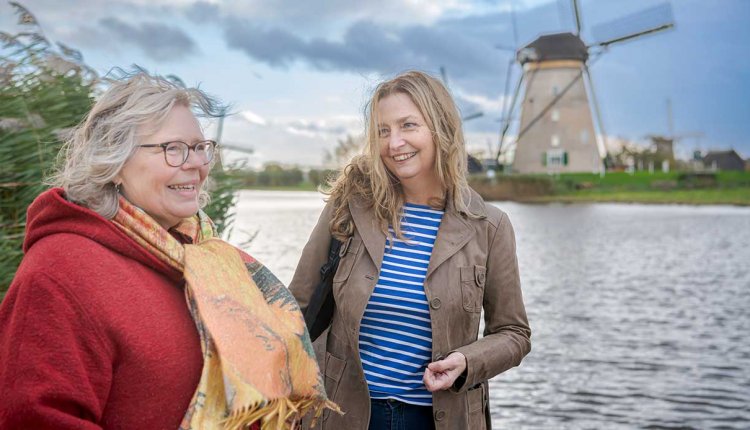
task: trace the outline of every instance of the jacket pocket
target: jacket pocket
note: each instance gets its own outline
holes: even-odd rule
[[[325,383],[326,394],[329,399],[335,402],[335,399],[337,392],[346,364],[346,360],[343,360],[333,355],[329,352],[326,351],[325,368],[324,374],[325,378],[324,385]],[[331,410],[325,409],[323,416],[323,421],[327,420]]]
[[[338,267],[333,279],[333,283],[340,283],[346,281],[349,277],[353,268],[356,259],[362,245],[362,242],[360,238],[351,237],[347,241],[343,243],[340,252],[341,257],[340,258]]]
[[[462,299],[464,311],[472,312],[481,312],[482,308],[483,297],[486,278],[486,267],[476,265],[474,266],[460,267],[460,274]]]
[[[482,383],[466,392],[469,429],[485,430],[486,428],[485,412],[486,404],[485,385]]]

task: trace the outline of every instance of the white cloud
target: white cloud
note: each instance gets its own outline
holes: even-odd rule
[[[497,113],[501,112],[505,98],[505,96],[492,97],[488,97],[482,94],[472,94],[459,89],[455,89],[454,92],[456,96],[461,98],[474,104],[487,114],[489,112]]]
[[[240,113],[241,117],[250,123],[259,125],[263,126],[267,125],[267,121],[259,115],[249,110],[245,110]]]

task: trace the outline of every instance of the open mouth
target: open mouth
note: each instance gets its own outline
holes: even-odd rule
[[[392,157],[396,162],[404,161],[411,158],[415,156],[417,152],[410,152],[412,153],[399,154]]]
[[[193,191],[196,189],[195,185],[169,185],[168,188],[179,191]]]

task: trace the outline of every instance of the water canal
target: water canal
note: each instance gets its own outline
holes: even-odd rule
[[[509,214],[516,231],[519,261],[526,304],[533,332],[533,350],[520,366],[491,380],[491,409],[494,428],[555,429],[602,429],[750,428],[750,233],[750,208],[717,206],[635,205],[612,204],[532,205],[503,202],[495,204]],[[245,249],[264,263],[286,283],[291,279],[297,260],[324,203],[320,194],[303,192],[242,191],[231,241],[238,244],[254,236]]]

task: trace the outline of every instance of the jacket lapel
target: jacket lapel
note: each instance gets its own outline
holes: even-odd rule
[[[438,232],[435,244],[433,248],[426,276],[427,278],[443,263],[456,253],[471,240],[475,233],[474,229],[470,225],[460,214],[451,208],[446,207],[446,211],[441,222]]]
[[[350,211],[357,230],[361,237],[366,249],[377,269],[380,269],[383,257],[385,246],[385,236],[379,228],[371,210],[363,203],[357,199],[352,199],[349,204]]]
[[[476,232],[464,214],[458,212],[453,203],[453,199],[448,197],[445,212],[439,228],[438,233],[426,275],[426,279],[443,263],[460,250],[475,236]],[[484,203],[480,196],[470,188],[464,196],[464,201],[472,213],[480,218],[486,217],[486,212],[484,208]]]

